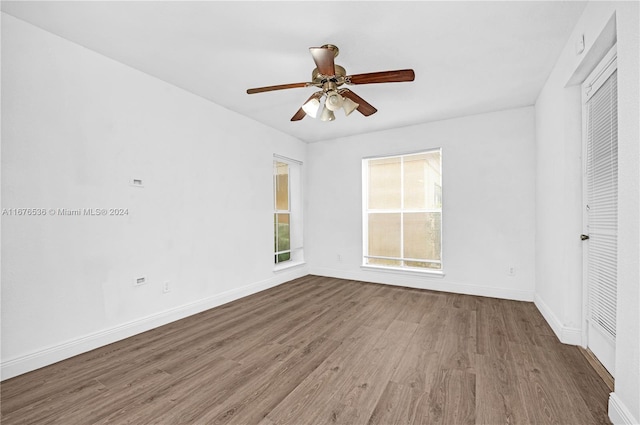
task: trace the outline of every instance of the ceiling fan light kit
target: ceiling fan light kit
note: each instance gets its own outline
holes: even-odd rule
[[[252,94],[284,89],[308,87],[318,87],[321,91],[313,93],[291,119],[291,121],[298,121],[308,115],[315,119],[319,116],[321,121],[335,121],[335,111],[343,109],[347,117],[356,109],[365,116],[370,116],[378,110],[349,89],[339,87],[345,84],[350,85],[413,81],[415,77],[414,71],[410,69],[377,72],[351,75],[347,75],[345,68],[334,63],[334,58],[338,56],[339,50],[335,45],[326,44],[320,47],[313,47],[309,49],[317,67],[312,72],[312,82],[294,83],[248,89],[247,93]]]

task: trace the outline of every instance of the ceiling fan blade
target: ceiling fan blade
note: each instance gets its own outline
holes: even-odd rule
[[[335,68],[334,61],[335,55],[334,51],[326,47],[322,47],[316,48],[313,47],[309,49],[312,56],[317,67],[319,73],[327,76],[331,76],[335,75]]]
[[[303,119],[306,115],[305,111],[304,111],[301,107],[291,119],[291,121],[298,121]]]
[[[256,88],[252,88],[247,90],[247,94],[252,94],[265,92],[279,90],[295,88],[302,88],[307,87],[313,84],[303,82],[301,83],[295,83],[278,85],[272,86],[268,86]]]
[[[359,105],[357,109],[359,112],[365,116],[369,116],[377,112],[377,109],[349,89],[343,89],[339,91],[341,95],[348,98]]]
[[[415,77],[415,72],[411,69],[386,71],[361,74],[357,74],[346,77],[346,82],[349,84],[367,84],[378,83],[401,82],[414,81]]]

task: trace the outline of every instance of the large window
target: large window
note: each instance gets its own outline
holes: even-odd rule
[[[442,270],[442,200],[441,149],[411,154],[367,159],[363,160],[363,206],[364,264],[373,266],[425,270]]]
[[[275,156],[273,163],[274,205],[274,261],[276,265],[289,261],[294,262],[303,261],[302,240],[302,218],[301,163],[285,158]]]

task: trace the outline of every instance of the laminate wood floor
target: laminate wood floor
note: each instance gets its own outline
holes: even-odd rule
[[[1,424],[263,424],[546,424],[610,424],[606,412],[609,390],[576,347],[562,345],[532,303],[501,300],[387,286],[314,276],[308,276],[3,382],[1,386]]]

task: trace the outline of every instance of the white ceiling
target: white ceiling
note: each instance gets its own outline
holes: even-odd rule
[[[286,133],[309,142],[520,106],[532,105],[585,5],[583,1],[413,2],[327,2],[274,2],[162,1],[116,2],[2,1],[2,10],[7,13]],[[348,74],[410,68],[417,74],[414,82],[350,86],[352,90],[379,110],[367,118],[355,112],[347,118],[339,111],[335,122],[323,122],[307,117],[297,123],[289,120],[315,88],[302,88],[248,95],[246,88],[309,81],[314,64],[308,49],[327,43],[335,44],[341,49],[335,63],[345,66]]]

